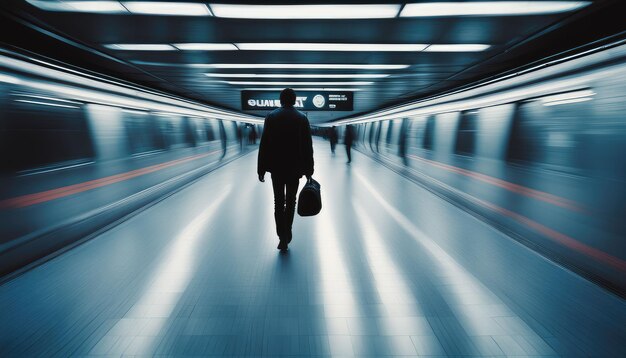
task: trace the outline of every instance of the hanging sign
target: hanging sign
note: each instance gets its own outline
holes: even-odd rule
[[[296,91],[296,102],[294,107],[302,111],[353,111],[353,92],[349,91],[322,91],[318,92],[308,91]],[[242,90],[241,94],[242,110],[271,110],[280,107],[280,92],[268,91],[254,91]]]

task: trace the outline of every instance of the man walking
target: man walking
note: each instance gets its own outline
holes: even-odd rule
[[[353,142],[355,136],[353,126],[351,125],[347,125],[345,129],[344,143],[346,148],[346,152],[348,160],[347,163],[351,163],[351,149]]]
[[[270,171],[271,175],[274,197],[274,214],[277,234],[280,240],[278,247],[281,251],[287,250],[292,238],[292,226],[296,204],[296,196],[299,184],[299,180],[304,174],[308,179],[312,176],[314,169],[313,151],[310,125],[305,115],[294,108],[296,97],[294,90],[286,87],[280,94],[281,107],[269,113],[266,118],[259,148],[257,173],[260,181],[264,182],[265,173]]]
[[[328,134],[331,148],[331,151],[334,156],[335,153],[335,148],[338,141],[338,135],[335,126],[333,126],[328,130],[329,136]]]

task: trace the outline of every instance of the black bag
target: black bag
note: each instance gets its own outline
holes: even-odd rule
[[[321,192],[320,185],[318,182],[311,178],[305,185],[301,191],[298,198],[298,205],[297,209],[298,215],[303,216],[312,216],[316,215],[320,212],[322,207],[321,196]]]

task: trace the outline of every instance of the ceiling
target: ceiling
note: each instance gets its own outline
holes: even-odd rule
[[[29,28],[16,35],[5,31],[3,42],[83,67],[146,86],[224,108],[241,111],[240,91],[244,89],[286,87],[264,84],[234,84],[226,82],[320,82],[308,85],[288,85],[294,88],[348,88],[354,90],[354,112],[309,112],[311,123],[319,123],[368,112],[395,104],[453,89],[542,58],[616,32],[624,26],[619,15],[611,15],[619,4],[615,1],[594,1],[577,10],[537,15],[498,15],[398,17],[404,3],[392,2],[399,6],[392,18],[368,19],[244,19],[213,16],[172,16],[125,13],[100,13],[42,10],[51,4],[65,4],[56,0],[10,0],[3,3],[4,11],[14,22]],[[303,50],[267,50],[268,43],[393,44],[425,44],[406,51],[390,51],[386,49],[347,51],[348,45],[329,51],[312,50],[305,44]],[[407,65],[405,69],[375,69],[207,68],[215,64],[332,64]],[[476,51],[445,52],[450,48],[424,47],[438,44],[483,44],[488,49]],[[158,44],[166,50],[116,50],[114,44]],[[263,74],[296,75],[313,74],[313,78],[262,78],[226,77],[233,75]],[[222,44],[230,50],[185,50],[184,44]],[[319,75],[362,75],[375,74],[381,78],[324,78]],[[41,38],[51,36],[63,45],[43,45]],[[590,18],[605,24],[594,29],[586,25]],[[261,49],[245,50],[247,44],[260,44]],[[310,1],[306,4],[333,4],[328,1]],[[348,82],[340,85],[326,85],[322,82]],[[208,5],[210,10],[212,2],[184,0]],[[242,3],[235,1],[220,1],[221,5]],[[264,115],[264,111],[247,111],[251,114]],[[205,73],[212,73],[222,77],[209,77]],[[355,81],[372,83],[354,85]],[[342,5],[356,2],[340,1]],[[170,45],[177,44],[182,50]]]

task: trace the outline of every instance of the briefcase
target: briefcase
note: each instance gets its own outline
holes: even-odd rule
[[[312,216],[316,215],[320,212],[322,207],[321,196],[321,191],[320,184],[312,178],[306,181],[307,182],[300,192],[298,200],[298,204],[297,209],[298,215],[303,216]]]

